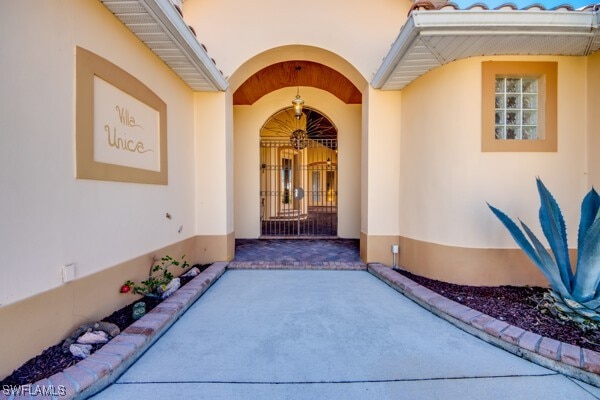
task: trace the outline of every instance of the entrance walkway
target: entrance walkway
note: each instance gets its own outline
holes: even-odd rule
[[[596,399],[591,387],[521,359],[467,334],[415,304],[378,279],[364,271],[230,270],[223,275],[152,347],[113,384],[94,398],[101,399],[301,399]]]

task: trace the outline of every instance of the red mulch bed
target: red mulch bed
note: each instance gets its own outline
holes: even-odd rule
[[[600,331],[585,332],[572,323],[562,323],[547,315],[542,313],[537,306],[543,295],[548,289],[537,287],[518,287],[512,286],[482,287],[452,284],[422,277],[406,271],[395,270],[399,273],[427,288],[434,291],[447,298],[498,319],[521,328],[541,335],[550,338],[581,347],[600,352]]]
[[[62,349],[62,342],[48,348],[35,357],[29,360],[0,382],[0,388],[7,386],[14,386],[30,384],[51,376],[77,363],[81,359],[73,356],[70,352],[64,353]],[[136,300],[101,320],[116,324],[119,328],[122,331],[134,322],[132,315],[133,305],[141,300]],[[150,298],[144,298],[143,300],[146,304],[146,313],[161,303],[161,300]],[[194,278],[184,278],[180,277],[181,283],[181,287]],[[211,265],[193,265],[203,271]],[[93,345],[92,353],[102,347],[102,344]]]

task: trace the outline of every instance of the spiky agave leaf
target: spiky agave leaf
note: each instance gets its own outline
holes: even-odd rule
[[[571,295],[563,281],[556,262],[548,252],[544,246],[526,224],[520,221],[523,228],[533,244],[540,261],[537,265],[548,280],[553,290],[558,292],[562,297],[569,298]]]
[[[581,206],[581,216],[578,234],[578,253],[577,268],[574,280],[574,294],[582,298],[587,298],[583,300],[589,308],[598,308],[600,305],[600,293],[598,293],[598,287],[599,283],[596,283],[594,288],[595,292],[594,299],[589,300],[589,293],[592,289],[593,284],[591,281],[587,282],[590,278],[590,269],[589,264],[592,260],[589,258],[594,256],[586,251],[584,255],[585,245],[587,241],[586,238],[592,224],[600,219],[600,196],[593,187],[583,199]],[[596,247],[600,246],[597,238],[596,240]],[[594,243],[593,234],[589,239]],[[587,290],[587,297],[583,292]]]
[[[543,253],[541,253],[535,249],[514,221],[499,209],[487,203],[488,206],[491,210],[507,229],[515,241],[521,248],[524,252],[546,277],[553,288],[562,294],[568,295],[569,292],[563,283],[555,263],[545,249]],[[528,235],[535,238],[534,245],[540,241],[531,232],[527,226],[521,222]],[[540,243],[538,247],[543,248]]]
[[[600,198],[593,188],[582,201],[582,215],[579,228],[577,270],[574,278],[571,270],[568,249],[565,223],[558,204],[538,177],[537,184],[541,205],[539,213],[543,231],[554,254],[554,259],[527,225],[521,222],[523,229],[529,238],[531,244],[515,223],[501,211],[487,204],[506,227],[516,241],[526,254],[542,271],[552,286],[551,295],[545,296],[549,309],[560,318],[573,321],[583,329],[600,329]]]
[[[600,316],[594,309],[590,309],[585,305],[568,298],[565,298],[551,290],[545,294],[540,305],[543,309],[548,309],[552,315],[563,321],[569,321],[573,322],[585,331],[590,330],[595,330],[600,328]]]
[[[520,229],[513,220],[500,210],[493,206],[488,203],[486,203],[491,210],[496,216],[504,225],[507,229],[513,238],[530,259],[537,265],[540,266],[542,263],[537,253],[531,244]]]
[[[588,230],[594,222],[596,220],[600,217],[600,196],[593,187],[583,199],[581,206],[581,216],[578,233],[578,249],[582,249],[585,236]]]
[[[591,309],[598,311],[597,309],[600,307],[600,295],[599,297],[597,293],[596,297],[592,300],[580,303],[582,304],[588,308]]]
[[[583,239],[582,248],[578,249],[579,254],[573,288],[573,298],[580,302],[586,302],[594,299],[598,297],[598,288],[600,284],[600,218],[597,218],[587,231]]]
[[[556,201],[538,176],[536,182],[541,204],[539,212],[539,217],[543,232],[552,250],[563,282],[570,293],[572,289],[573,272],[572,273],[568,250],[566,227],[562,213]]]

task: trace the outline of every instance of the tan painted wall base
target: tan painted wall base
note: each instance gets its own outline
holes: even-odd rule
[[[202,235],[195,238],[196,242],[195,250],[196,262],[202,264],[217,261],[230,261],[233,259],[235,250],[235,233],[233,232],[225,236],[217,236],[213,235],[209,236]]]
[[[379,262],[392,267],[393,260],[391,250],[391,244],[399,244],[399,258],[398,265],[416,274],[430,278],[453,283],[486,286],[512,285],[521,286],[526,285],[548,287],[548,282],[542,274],[520,249],[500,249],[466,248],[443,245],[421,241],[399,236],[368,236],[361,232],[361,259],[366,263]],[[570,250],[573,261],[576,255],[576,250]]]
[[[385,265],[392,266],[393,264],[393,255],[391,251],[391,246],[399,243],[399,236],[367,235],[361,231],[360,242],[360,256],[364,263],[381,263]]]
[[[100,319],[130,303],[140,296],[119,293],[120,286],[128,279],[138,282],[146,278],[154,256],[159,257],[166,255],[177,257],[185,254],[188,262],[192,265],[196,263],[205,264],[217,261],[230,261],[233,257],[235,244],[234,233],[221,236],[196,236],[146,254],[91,275],[72,281],[61,286],[15,303],[0,307],[0,319],[3,327],[0,331],[0,340],[2,344],[0,368],[0,379],[4,378],[26,361],[35,356],[48,347],[60,342],[81,324]],[[178,275],[182,272],[171,268],[174,274]]]
[[[400,237],[400,265],[417,274],[431,278],[453,283],[486,286],[513,285],[521,286],[526,285],[547,286],[548,282],[537,268],[520,249],[497,249],[465,248],[441,245]]]

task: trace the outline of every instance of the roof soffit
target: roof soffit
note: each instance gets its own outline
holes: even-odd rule
[[[428,71],[456,60],[476,56],[501,55],[559,55],[582,56],[589,55],[600,49],[599,11],[495,10],[436,10],[434,11],[413,11],[402,28],[397,38],[371,82],[374,88],[386,90],[400,90]]]
[[[100,0],[125,26],[145,44],[187,84],[193,91],[224,91],[228,86],[227,82],[213,60],[209,57],[204,46],[198,42],[192,28],[187,25],[180,14],[171,1],[167,0]]]

